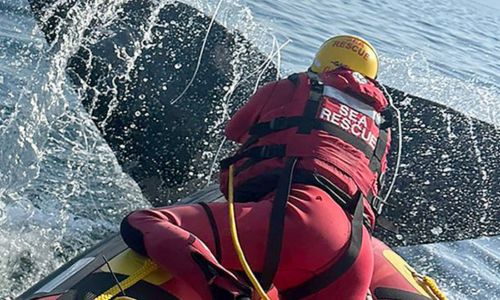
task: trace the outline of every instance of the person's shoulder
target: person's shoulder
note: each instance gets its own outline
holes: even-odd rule
[[[284,78],[278,79],[274,81],[269,82],[263,85],[259,90],[263,91],[267,91],[272,90],[276,88],[292,88],[298,86],[305,75],[306,77],[306,73],[293,73]]]

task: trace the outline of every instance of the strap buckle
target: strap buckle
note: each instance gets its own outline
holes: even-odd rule
[[[371,203],[372,209],[378,214],[376,215],[380,215],[382,211],[382,209],[385,203],[383,199],[380,196],[376,195],[375,197],[374,195],[371,201]]]

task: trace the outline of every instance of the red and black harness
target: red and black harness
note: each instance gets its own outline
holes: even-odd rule
[[[381,164],[387,145],[387,140],[389,133],[390,122],[385,122],[379,125],[379,134],[375,149],[373,149],[360,138],[350,134],[332,123],[316,118],[324,97],[324,84],[309,74],[310,86],[310,93],[302,116],[284,117],[279,117],[267,122],[255,124],[249,131],[250,137],[237,154],[222,161],[220,166],[225,169],[243,159],[248,160],[236,169],[236,174],[264,160],[276,158],[286,158],[284,168],[275,170],[251,179],[235,188],[235,198],[239,202],[255,201],[271,191],[276,190],[271,213],[264,269],[260,277],[260,282],[264,289],[270,289],[279,265],[282,244],[286,207],[292,183],[310,184],[320,187],[325,191],[349,213],[353,216],[349,246],[337,262],[321,273],[301,284],[280,293],[285,299],[300,299],[316,293],[325,288],[347,271],[354,263],[360,252],[362,241],[364,217],[363,198],[367,199],[375,211],[379,212],[382,204],[378,197],[371,194],[364,195],[360,192],[352,198],[322,175],[306,170],[295,168],[300,157],[286,157],[286,145],[252,146],[262,137],[277,132],[297,127],[297,134],[310,134],[312,130],[322,130],[350,144],[362,152],[369,159],[371,171],[381,174]],[[295,74],[287,78],[298,86],[299,74]]]

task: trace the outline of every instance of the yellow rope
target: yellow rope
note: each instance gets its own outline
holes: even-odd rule
[[[257,292],[260,298],[264,300],[270,300],[270,299],[258,281],[255,277],[253,272],[246,259],[243,251],[240,244],[237,231],[235,215],[234,208],[234,202],[233,179],[234,167],[232,164],[229,168],[228,189],[228,202],[229,218],[231,235],[233,243],[234,248],[238,256],[240,263],[251,282],[253,286]]]
[[[444,293],[440,290],[435,281],[435,280],[428,276],[424,276],[422,279],[422,281],[433,293],[438,299],[439,300],[447,300],[447,298]]]
[[[407,266],[409,269],[412,275],[421,287],[425,288],[428,294],[430,294],[433,299],[436,300],[447,300],[447,298],[445,294],[440,290],[435,280],[433,279],[429,276],[420,274],[417,272],[412,268],[408,266]]]
[[[137,272],[131,275],[121,282],[112,287],[106,291],[102,294],[95,298],[95,300],[109,300],[120,293],[121,293],[121,289],[125,290],[134,285],[138,282],[146,277],[151,273],[156,270],[157,270],[157,266],[154,262],[149,259],[147,259],[141,268],[138,269]]]

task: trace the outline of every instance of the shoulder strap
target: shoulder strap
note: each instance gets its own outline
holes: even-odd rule
[[[324,84],[322,82],[311,77],[308,77],[310,85],[310,92],[308,100],[305,106],[304,112],[301,117],[303,121],[308,120],[312,121],[315,120],[323,97],[324,88]],[[299,124],[297,133],[302,134],[310,134],[313,129],[315,129],[313,123],[315,122],[303,122]]]
[[[281,254],[283,236],[286,210],[286,204],[287,204],[293,178],[294,171],[297,161],[295,157],[287,159],[285,166],[279,179],[273,203],[270,217],[264,266],[260,282],[264,289],[268,290],[272,284],[279,265]]]

